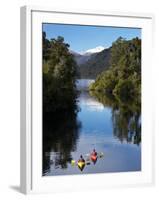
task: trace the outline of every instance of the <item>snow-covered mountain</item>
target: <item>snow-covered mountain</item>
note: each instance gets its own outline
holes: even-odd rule
[[[104,50],[105,48],[102,46],[98,46],[92,49],[89,49],[84,52],[80,53],[76,52],[72,50],[70,50],[70,53],[73,54],[78,65],[84,64],[85,63],[93,57],[98,53]]]
[[[98,53],[104,50],[105,48],[102,46],[98,46],[96,47],[91,49],[85,50],[87,51],[80,53],[83,55],[89,54]]]

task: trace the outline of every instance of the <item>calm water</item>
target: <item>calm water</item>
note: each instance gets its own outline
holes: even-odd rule
[[[125,119],[123,115],[117,110],[114,111],[112,107],[108,106],[105,106],[95,98],[90,95],[87,90],[87,86],[94,80],[82,80],[77,83],[78,88],[81,92],[78,98],[79,111],[76,116],[74,115],[69,116],[69,112],[66,116],[58,116],[44,124],[44,135],[45,133],[43,149],[43,175],[47,176],[92,173],[116,172],[135,171],[141,170],[141,146],[140,142],[141,138],[141,121],[139,117],[138,118],[134,117],[132,113]],[[101,158],[100,157],[94,165],[91,161],[90,165],[86,165],[82,171],[76,166],[71,166],[71,159],[78,160],[81,153],[86,160],[87,156],[94,148],[99,152],[101,152],[105,155]]]

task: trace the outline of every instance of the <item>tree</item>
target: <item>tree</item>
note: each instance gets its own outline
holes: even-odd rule
[[[60,36],[56,39],[51,39],[49,42],[49,50],[46,52],[49,52],[47,59],[46,58],[44,53],[43,58],[45,62],[43,62],[43,108],[44,112],[55,112],[58,110],[63,110],[74,109],[76,102],[76,95],[77,95],[75,83],[76,75],[76,64],[72,56],[69,51],[69,46],[68,44],[64,42],[64,38]],[[44,35],[44,39],[43,41],[44,43],[43,47],[46,47],[46,43],[45,34]]]
[[[141,41],[139,38],[135,38],[131,40],[126,40],[120,37],[113,44],[111,50],[110,66],[109,69],[101,73],[96,79],[94,83],[90,86],[90,90],[99,90],[104,92],[108,95],[110,94],[115,96],[119,101],[128,101],[135,97],[136,99],[137,97],[139,102],[140,101],[141,95]]]
[[[46,37],[46,33],[44,32],[42,33],[43,43],[43,60],[44,62],[48,61],[50,52],[50,42]]]

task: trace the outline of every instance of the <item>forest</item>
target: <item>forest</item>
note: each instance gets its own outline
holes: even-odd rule
[[[94,83],[90,85],[90,90],[93,91],[98,91],[102,92],[108,96],[106,97],[113,97],[120,102],[127,102],[136,99],[140,101],[141,95],[141,41],[139,38],[135,38],[131,40],[126,40],[120,37],[113,43],[111,49],[110,58],[109,69],[104,70],[101,74],[98,75]]]
[[[77,75],[77,68],[76,63],[72,55],[69,51],[69,44],[68,44],[64,42],[64,38],[60,36],[56,39],[53,39],[49,40],[46,38],[46,34],[47,33],[43,32],[43,112],[46,113],[52,113],[60,111],[65,112],[72,110],[72,111],[76,110],[76,98],[77,94],[76,87],[75,83]]]

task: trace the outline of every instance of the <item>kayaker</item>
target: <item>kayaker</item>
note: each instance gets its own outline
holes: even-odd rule
[[[85,162],[85,161],[82,155],[81,155],[79,160],[77,161],[80,162]]]
[[[97,153],[95,149],[93,149],[93,153],[92,151],[91,155],[96,156],[97,156]]]

